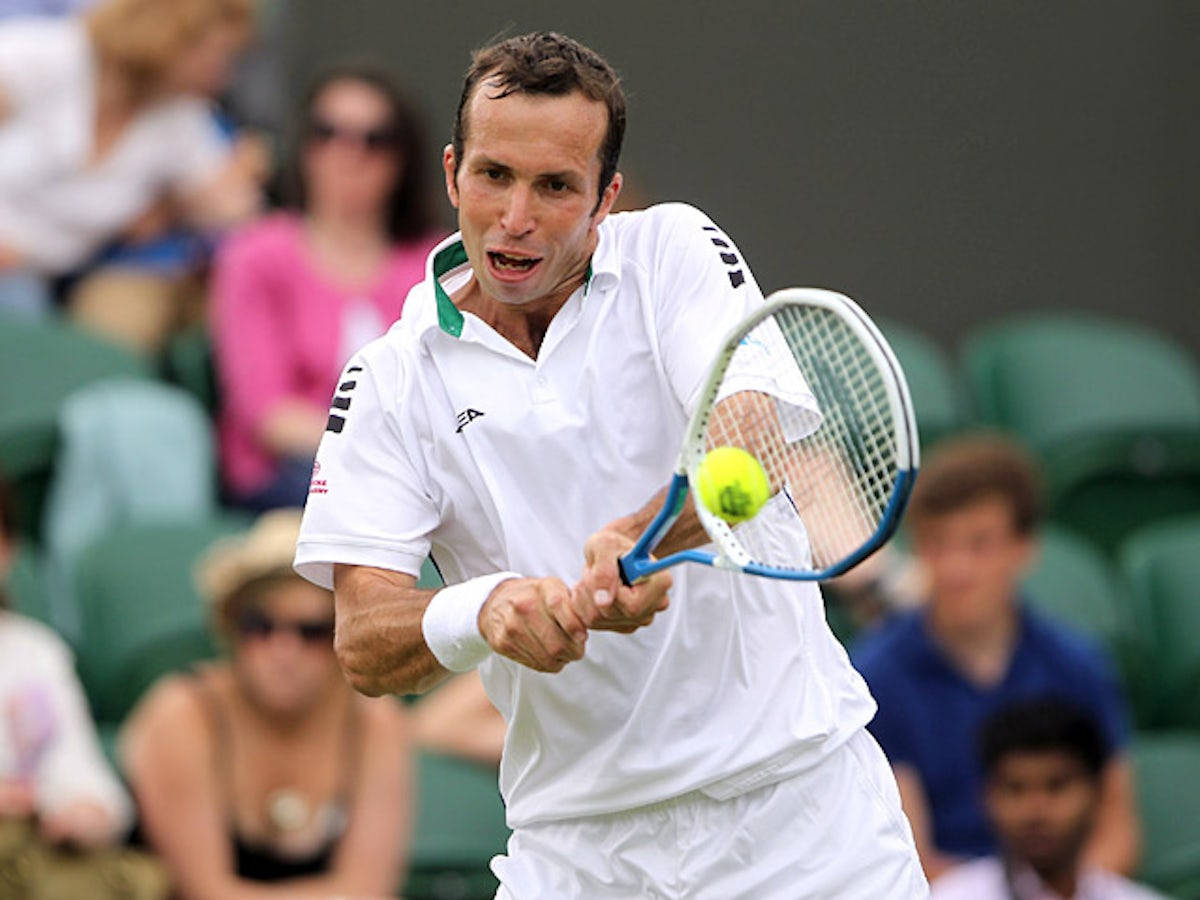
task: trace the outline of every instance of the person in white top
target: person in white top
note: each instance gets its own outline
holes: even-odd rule
[[[463,89],[453,142],[443,154],[447,190],[462,229],[433,251],[426,281],[412,290],[397,325],[354,357],[341,378],[318,454],[296,558],[300,574],[336,590],[338,655],[351,684],[368,694],[423,691],[454,672],[479,667],[488,695],[509,724],[499,779],[514,837],[493,864],[502,897],[909,898],[928,893],[886,760],[862,727],[874,714],[874,702],[826,625],[818,588],[750,578],[704,567],[683,567],[625,588],[615,565],[657,509],[706,370],[727,329],[763,298],[739,249],[706,215],[680,203],[608,216],[622,183],[616,167],[624,126],[624,98],[609,63],[570,38],[544,31],[509,39],[476,52]],[[663,553],[707,540],[690,510],[666,538]],[[437,592],[414,588],[421,563],[430,551],[448,586]]]
[[[105,244],[137,226],[141,218],[167,201],[188,223],[203,228],[222,227],[250,216],[259,206],[258,180],[264,163],[260,147],[251,141],[231,146],[214,121],[207,101],[222,87],[251,26],[251,0],[104,0],[84,15],[61,18],[17,18],[0,22],[0,280],[0,297],[9,296],[8,306],[34,307],[34,300],[19,301],[15,286],[74,272]]]
[[[1162,900],[1159,894],[1118,875],[1084,864],[1084,850],[1097,821],[1105,756],[1104,739],[1094,719],[1083,710],[1055,697],[1038,697],[1001,707],[982,727],[979,741],[984,770],[986,808],[1002,851],[1000,857],[985,857],[954,867],[933,882],[933,900]]]
[[[2,591],[15,555],[14,525],[4,486],[0,483],[0,824],[7,820],[34,820],[44,840],[90,849],[113,844],[125,834],[132,821],[132,803],[105,758],[66,642],[41,623],[8,609]]]

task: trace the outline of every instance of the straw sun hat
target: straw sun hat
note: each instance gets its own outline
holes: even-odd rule
[[[288,577],[298,578],[292,567],[301,521],[301,511],[297,509],[280,509],[268,512],[259,517],[249,531],[217,542],[201,558],[196,569],[196,579],[201,594],[208,602],[215,622],[220,630],[228,634],[232,624],[251,588],[269,580]]]

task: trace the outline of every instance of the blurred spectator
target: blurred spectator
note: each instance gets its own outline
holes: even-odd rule
[[[15,556],[15,533],[11,507],[0,484],[0,823],[17,819],[36,821],[41,837],[49,843],[91,848],[115,844],[125,833],[131,820],[129,799],[105,760],[68,647],[55,633],[39,623],[7,609],[2,590]]]
[[[459,757],[490,766],[499,766],[506,735],[506,722],[487,696],[477,672],[470,672],[451,679],[417,701],[412,708],[415,740],[424,749],[440,754]]]
[[[295,510],[277,510],[262,517],[251,532],[216,546],[201,563],[199,577],[221,636],[229,642],[231,659],[163,680],[139,703],[122,735],[121,756],[140,808],[145,838],[168,864],[182,897],[223,900],[252,897],[382,896],[394,892],[401,875],[412,807],[410,738],[404,713],[391,698],[369,699],[354,693],[343,679],[333,652],[334,612],[332,595],[303,581],[290,570],[301,515]]]
[[[1083,859],[1083,849],[1097,822],[1106,743],[1092,718],[1076,707],[1050,699],[1027,701],[1004,708],[985,722],[980,740],[986,808],[1000,847],[1000,854],[955,867],[934,884],[933,900],[1152,900],[1160,895],[1111,873],[1087,866]]]
[[[315,451],[327,421],[329,406],[339,371],[353,351],[383,333],[398,316],[408,289],[423,278],[425,258],[438,239],[428,211],[424,139],[417,119],[386,76],[367,68],[342,67],[325,74],[310,90],[303,105],[299,139],[287,180],[292,208],[249,227],[232,237],[218,254],[213,297],[214,349],[223,403],[220,418],[222,468],[231,500],[253,510],[304,505]]]
[[[1036,554],[1036,529],[1041,505],[1039,481],[1033,462],[1021,450],[1001,438],[984,435],[963,438],[940,446],[922,468],[906,515],[915,554],[929,585],[926,607],[896,616],[855,645],[852,656],[878,703],[879,710],[870,728],[892,763],[923,862],[931,879],[959,860],[995,852],[995,841],[983,809],[975,737],[984,718],[1003,704],[1032,695],[1057,694],[1089,711],[1101,723],[1105,757],[1096,827],[1087,851],[1087,862],[1115,871],[1130,872],[1138,857],[1139,830],[1134,809],[1131,768],[1126,751],[1129,719],[1111,663],[1096,644],[1065,626],[1046,620],[1019,601],[1019,581]]]
[[[157,234],[177,218],[202,229],[223,227],[248,217],[258,208],[263,155],[257,142],[231,143],[216,125],[207,100],[221,89],[250,28],[250,0],[104,0],[79,17],[7,19],[0,24],[0,307],[38,314],[47,305],[49,279],[76,272],[110,241],[122,235],[144,237]],[[109,289],[81,291],[73,313],[85,324],[138,346],[154,346],[171,320],[170,295],[135,282],[131,290],[119,282]]]

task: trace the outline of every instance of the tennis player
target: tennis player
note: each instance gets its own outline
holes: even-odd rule
[[[352,359],[340,381],[318,457],[295,564],[303,575],[336,591],[338,654],[349,680],[365,694],[423,691],[453,672],[477,668],[509,727],[499,779],[513,833],[506,854],[493,860],[502,898],[908,898],[928,895],[890,767],[864,726],[874,714],[874,702],[826,624],[815,585],[774,582],[698,566],[677,567],[630,588],[620,585],[616,563],[656,511],[707,368],[727,330],[763,299],[748,266],[731,239],[700,211],[679,203],[608,216],[622,184],[616,168],[625,122],[624,96],[611,66],[591,50],[552,32],[503,40],[476,53],[464,84],[452,142],[443,153],[446,186],[461,228],[431,253],[426,280],[411,291],[398,324]],[[680,520],[659,549],[664,553],[706,540],[693,514]],[[421,561],[431,553],[449,586],[434,592],[414,588]]]

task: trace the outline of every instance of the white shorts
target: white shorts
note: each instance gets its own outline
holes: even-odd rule
[[[638,900],[751,900],[886,900],[926,898],[929,894],[891,769],[874,739],[863,729],[819,764],[793,777],[726,800],[716,800],[698,791],[661,803],[613,814],[533,824],[513,831],[505,856],[495,856],[490,866],[501,882],[497,900],[566,900],[570,898]]]

